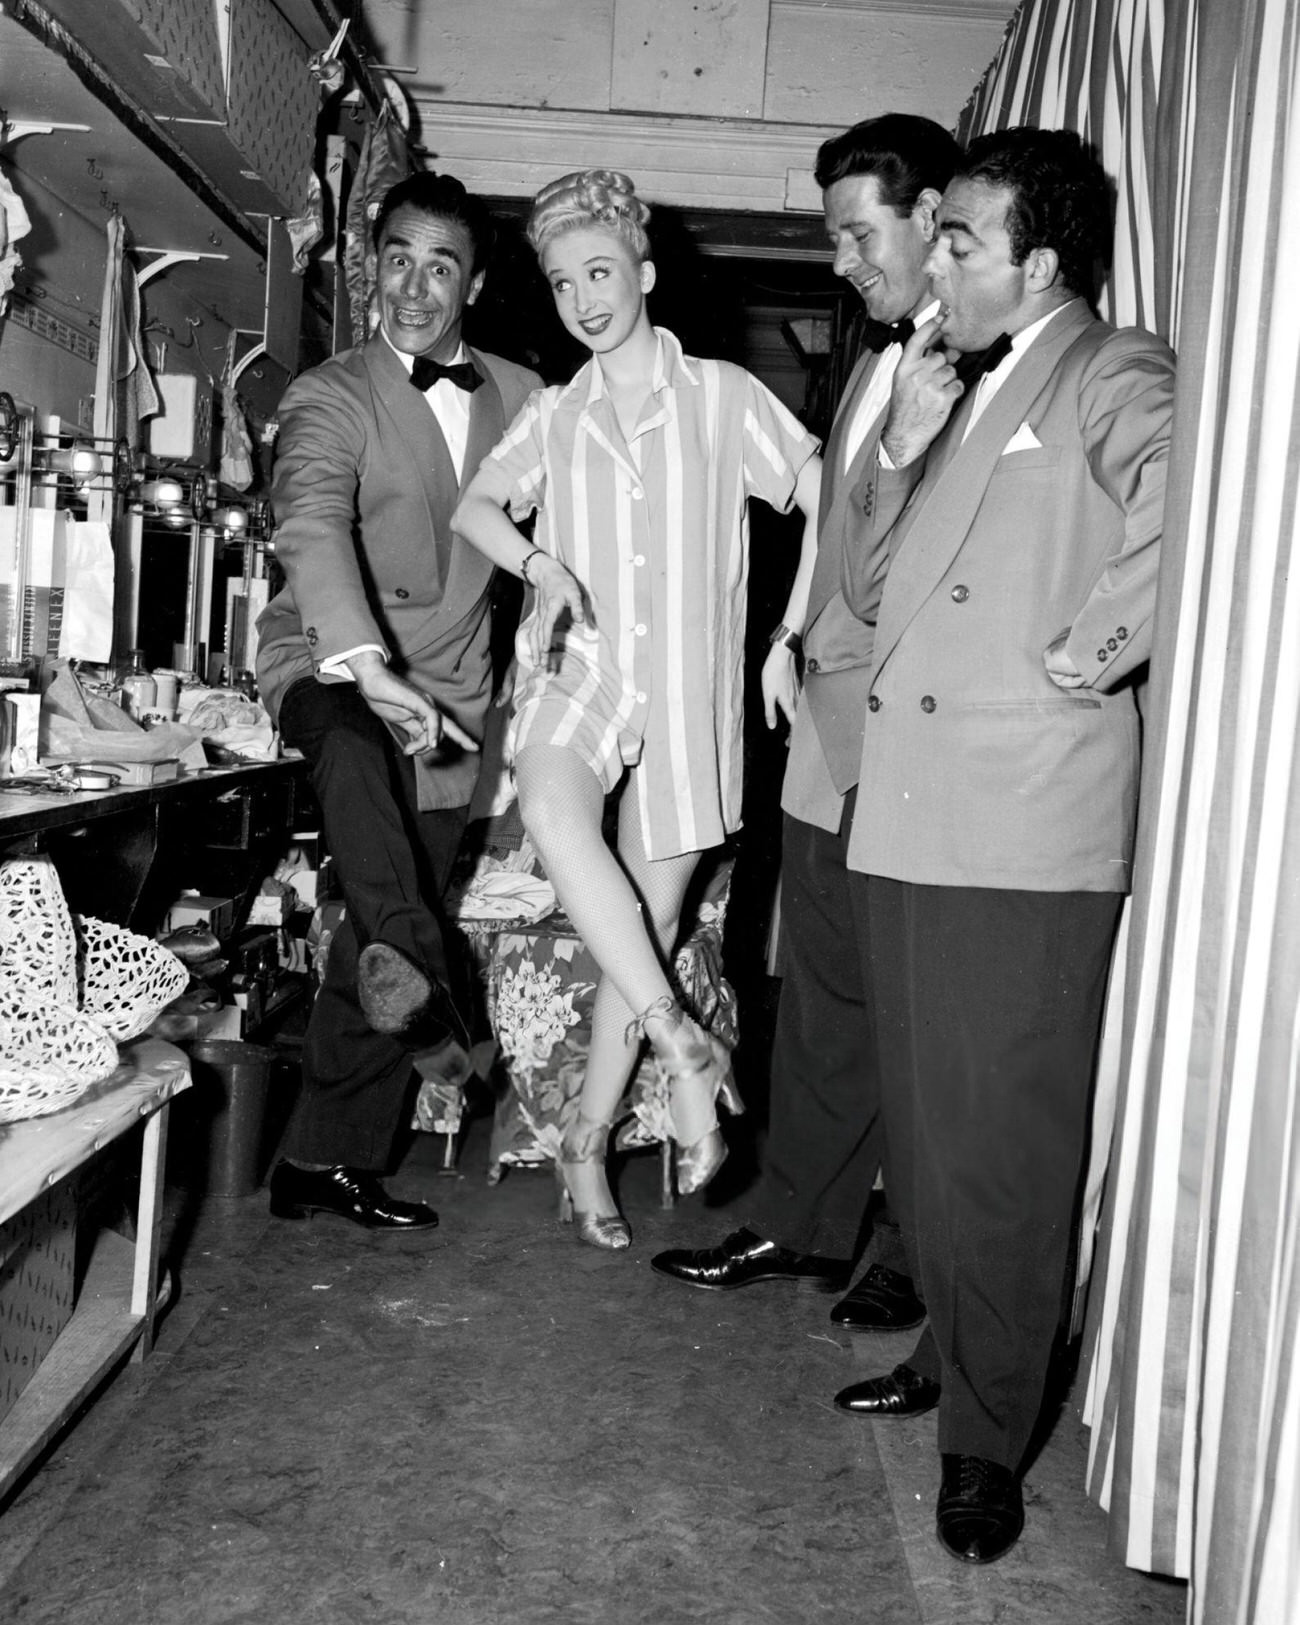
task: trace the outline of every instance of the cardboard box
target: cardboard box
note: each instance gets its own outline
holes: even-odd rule
[[[220,940],[229,935],[233,925],[234,903],[232,899],[184,892],[170,907],[165,922],[165,931],[171,931],[198,924],[207,926]]]
[[[7,731],[7,758],[3,770],[16,778],[32,772],[38,764],[39,724],[41,698],[40,694],[7,692],[2,696],[10,715]]]
[[[123,785],[147,785],[174,781],[180,777],[180,758],[167,758],[162,760],[117,762],[111,760],[111,755],[107,754],[96,759],[95,765],[101,766],[118,775]]]
[[[194,1039],[239,1039],[243,1037],[244,1021],[244,1011],[233,1003],[197,1013],[195,1020]]]
[[[253,898],[247,920],[248,926],[263,926],[280,927],[287,923],[298,901],[294,889],[284,893],[274,893],[260,892]]]
[[[76,1195],[73,1183],[65,1181],[48,1190],[0,1227],[0,1419],[10,1410],[71,1318],[74,1302]]]

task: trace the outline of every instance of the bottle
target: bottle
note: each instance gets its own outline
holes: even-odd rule
[[[139,720],[145,711],[156,708],[157,688],[154,680],[145,667],[143,650],[137,649],[131,652],[131,666],[122,683],[124,709],[133,717]]]
[[[152,674],[156,687],[156,704],[158,709],[168,719],[174,718],[177,712],[179,691],[179,674],[170,669],[158,669]]]

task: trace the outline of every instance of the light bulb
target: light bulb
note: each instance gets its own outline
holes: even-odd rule
[[[211,521],[214,527],[223,530],[230,536],[245,532],[248,527],[248,511],[240,506],[232,504],[216,508],[211,512]]]
[[[83,445],[75,445],[51,452],[48,456],[49,467],[56,472],[69,476],[78,488],[83,488],[102,472],[103,462],[99,453],[91,447]]]
[[[185,491],[181,482],[173,478],[164,476],[142,483],[139,488],[139,498],[141,502],[159,509],[174,508],[185,503]]]

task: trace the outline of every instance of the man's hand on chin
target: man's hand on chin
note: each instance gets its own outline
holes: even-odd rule
[[[362,697],[371,710],[401,738],[404,754],[421,755],[437,752],[448,739],[467,751],[477,752],[479,746],[416,685],[391,671],[380,654],[374,651],[365,651],[348,659],[347,663]]]
[[[922,455],[942,430],[963,392],[951,359],[954,354],[939,347],[940,319],[933,317],[919,325],[903,349],[894,378],[889,411],[882,437],[883,448],[894,468],[903,469]]]

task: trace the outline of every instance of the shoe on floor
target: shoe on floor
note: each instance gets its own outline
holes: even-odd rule
[[[936,1533],[939,1541],[951,1555],[968,1564],[989,1564],[1001,1558],[1017,1542],[1025,1523],[1020,1480],[1009,1469],[980,1457],[945,1453],[942,1457],[942,1476],[936,1511]]]
[[[339,1165],[320,1170],[302,1168],[283,1160],[276,1167],[270,1180],[270,1211],[275,1217],[298,1220],[320,1211],[346,1218],[368,1229],[384,1231],[412,1231],[435,1228],[438,1223],[437,1213],[423,1203],[404,1202],[388,1195],[375,1174]]]
[[[933,1409],[939,1402],[941,1392],[940,1383],[918,1373],[903,1362],[885,1376],[865,1380],[848,1386],[835,1395],[835,1406],[857,1415],[885,1418],[917,1416]]]
[[[910,1277],[878,1264],[873,1264],[845,1297],[833,1306],[830,1312],[831,1322],[855,1331],[886,1332],[907,1330],[921,1325],[926,1317],[925,1306],[916,1294]]]
[[[358,1000],[367,1022],[374,1031],[390,1035],[402,1034],[426,1011],[434,992],[434,985],[426,974],[399,950],[384,942],[372,942],[362,950],[358,960],[357,981]]]
[[[839,1290],[847,1269],[843,1262],[790,1251],[764,1239],[745,1227],[729,1235],[719,1246],[701,1250],[669,1250],[651,1258],[651,1266],[656,1272],[695,1286],[712,1290],[729,1290],[764,1281],[809,1281],[828,1291]]]

